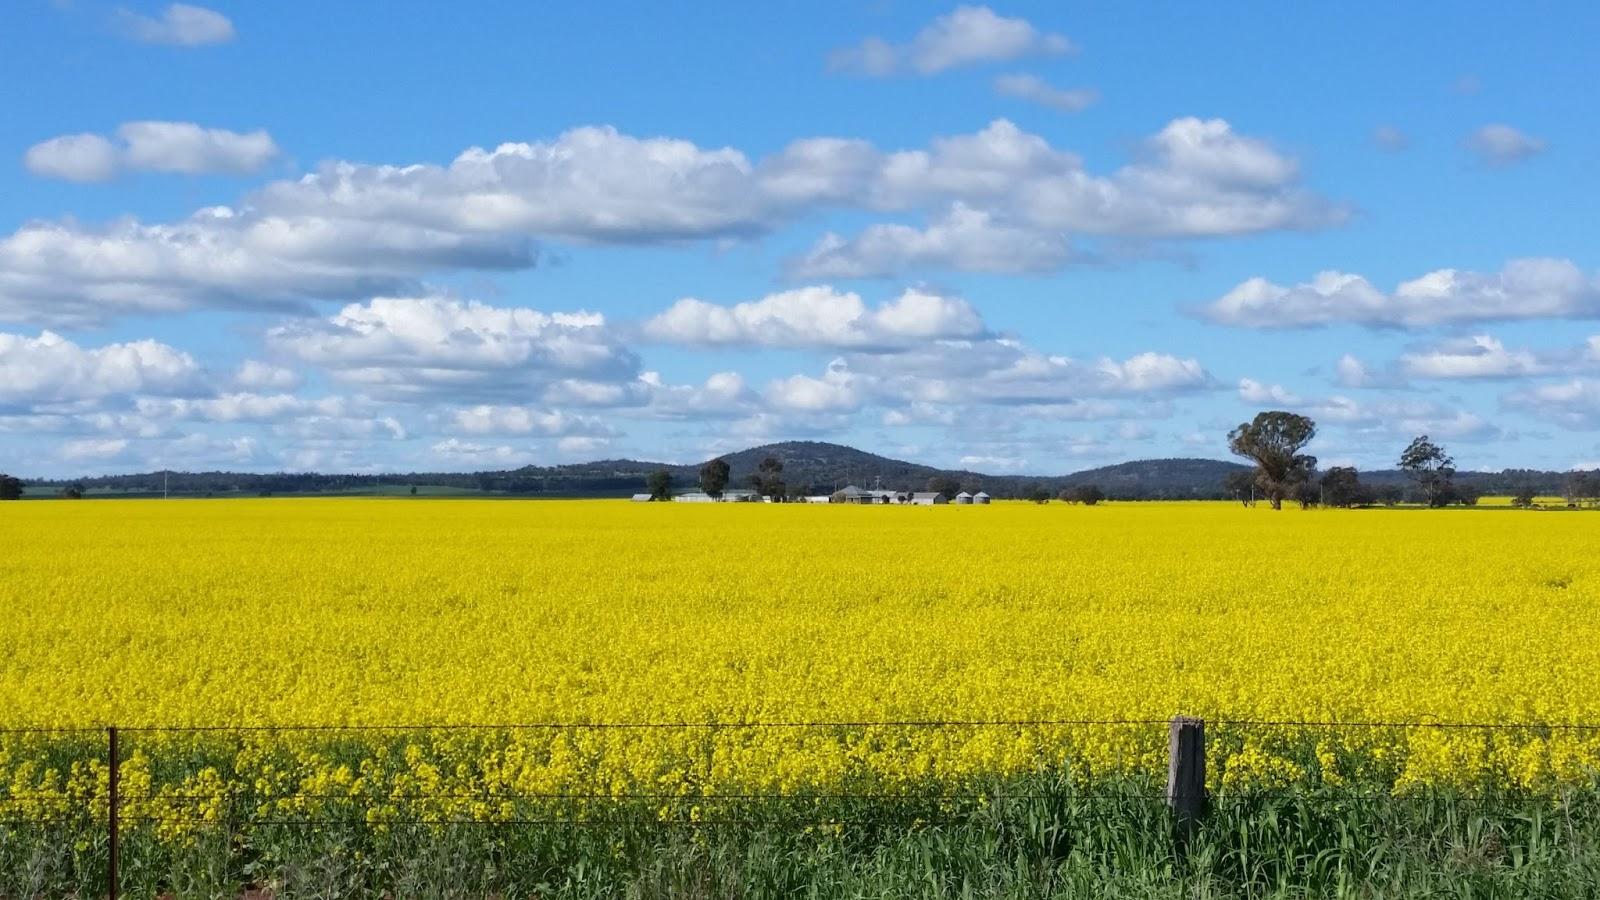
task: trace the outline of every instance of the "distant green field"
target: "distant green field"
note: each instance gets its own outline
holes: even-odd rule
[[[1477,505],[1493,507],[1512,506],[1512,496],[1484,496],[1480,498]],[[1535,504],[1541,506],[1554,506],[1565,507],[1567,502],[1564,498],[1557,496],[1538,496],[1533,499]]]

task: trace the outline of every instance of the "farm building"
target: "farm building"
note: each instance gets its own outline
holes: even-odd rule
[[[959,505],[969,505],[973,503],[974,499],[973,495],[965,491],[962,491],[956,495],[954,502]]]
[[[832,495],[832,502],[861,504],[866,505],[886,505],[904,501],[898,498],[907,496],[901,492],[882,490],[866,490],[853,485],[849,485]]]
[[[720,496],[714,497],[702,491],[692,491],[677,495],[672,498],[674,502],[700,503],[723,502],[758,502],[763,498],[752,490],[747,489],[725,490]]]
[[[632,495],[631,500],[633,502],[647,502],[651,501],[653,495],[649,493],[637,493]]]
[[[942,505],[948,502],[946,496],[941,492],[918,492],[911,495],[911,503],[915,505]]]
[[[985,492],[980,491],[972,497],[972,501],[976,504],[989,504],[991,501],[991,497]]]
[[[849,485],[831,495],[830,501],[837,503],[849,503],[867,505],[904,505],[912,502],[912,493],[901,491],[880,489],[866,490],[853,485]]]

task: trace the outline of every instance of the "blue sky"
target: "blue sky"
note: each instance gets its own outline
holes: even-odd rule
[[[0,260],[0,469],[30,476],[165,469],[470,470],[621,456],[687,461],[773,439],[830,439],[921,462],[1053,474],[1137,457],[1226,455],[1225,431],[1263,408],[1297,409],[1317,419],[1324,462],[1388,467],[1411,436],[1428,432],[1469,468],[1596,466],[1600,460],[1600,289],[1592,208],[1600,173],[1592,47],[1600,12],[1590,4],[1349,4],[1334,8],[1067,5],[749,4],[473,4],[175,3],[22,2],[0,27]]]

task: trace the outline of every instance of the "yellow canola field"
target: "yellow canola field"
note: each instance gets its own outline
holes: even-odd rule
[[[1211,720],[1213,786],[1377,782],[1388,788],[1487,783],[1529,790],[1592,786],[1600,769],[1600,731],[1579,727],[1488,729],[1373,727],[1374,722],[1600,724],[1600,518],[1586,513],[1465,510],[1274,511],[1214,503],[894,508],[396,499],[264,499],[260,500],[36,502],[0,504],[0,727],[715,723],[740,727],[126,733],[130,794],[158,804],[239,783],[272,813],[306,813],[307,796],[365,800],[474,796],[444,811],[487,818],[516,812],[484,796],[888,790],[1050,770],[1077,778],[1159,777],[1165,767],[1165,718],[1181,713]],[[18,732],[0,736],[0,796],[39,816],[104,791],[101,733]],[[743,727],[753,723],[833,723],[822,727]],[[1298,722],[1362,723],[1332,729]]]

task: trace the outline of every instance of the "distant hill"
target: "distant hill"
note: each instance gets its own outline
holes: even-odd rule
[[[164,478],[172,494],[186,496],[306,494],[409,494],[414,486],[419,494],[568,497],[623,497],[641,490],[649,473],[664,468],[673,474],[678,489],[694,486],[701,463],[673,464],[615,458],[584,463],[471,473],[393,473],[369,475],[302,473],[164,472],[29,482],[29,495],[52,495],[70,483],[85,487],[91,495],[148,496],[162,494]],[[791,488],[808,493],[829,493],[848,484],[899,490],[924,490],[932,478],[949,478],[968,491],[984,490],[997,497],[1018,496],[1039,487],[1053,494],[1070,485],[1097,484],[1113,499],[1200,499],[1224,497],[1221,484],[1228,473],[1247,468],[1235,462],[1198,458],[1136,460],[1062,475],[992,474],[960,469],[945,469],[891,458],[827,442],[792,441],[765,445],[723,455],[731,470],[731,486],[746,486],[762,459],[772,455],[784,462],[784,479]],[[1508,494],[1527,484],[1546,494],[1559,493],[1565,473],[1507,469],[1501,473],[1461,472],[1456,481],[1486,494]],[[1405,481],[1404,474],[1393,469],[1360,473],[1363,481],[1378,485]]]
[[[849,446],[823,442],[793,441],[759,446],[721,456],[730,465],[730,486],[746,486],[762,460],[772,455],[783,462],[785,483],[800,493],[830,493],[849,484],[897,490],[922,490],[935,478],[950,478],[969,491],[984,490],[998,497],[1016,495],[1037,486],[1054,493],[1069,485],[1096,483],[1116,498],[1198,498],[1219,496],[1224,475],[1242,467],[1234,463],[1207,459],[1166,459],[1134,461],[1066,475],[1042,476],[985,473],[963,469],[943,469],[866,452]],[[669,465],[631,460],[612,460],[546,469],[530,467],[511,473],[511,477],[574,477],[593,479],[633,478],[632,485],[639,485],[650,472],[666,467],[681,487],[695,484],[701,464]]]

